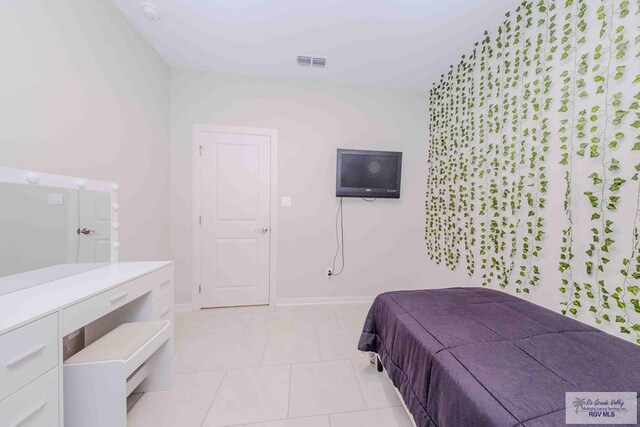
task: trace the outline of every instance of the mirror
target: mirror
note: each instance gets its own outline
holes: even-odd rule
[[[0,295],[105,265],[112,261],[112,207],[110,191],[94,191],[86,189],[23,184],[12,182],[0,182],[0,284]]]

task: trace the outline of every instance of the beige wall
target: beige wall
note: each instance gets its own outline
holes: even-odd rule
[[[176,261],[177,303],[191,302],[192,128],[194,123],[273,128],[279,130],[278,196],[292,196],[292,208],[279,208],[278,262],[277,299],[355,296],[371,296],[386,290],[432,286],[440,287],[460,283],[452,273],[443,274],[427,262],[424,243],[424,192],[426,172],[427,94],[271,78],[263,78],[174,69],[172,83],[172,256]],[[404,151],[402,194],[401,200],[380,200],[369,204],[359,199],[344,199],[346,267],[342,277],[326,278],[326,268],[330,266],[336,246],[334,223],[338,201],[335,196],[335,173],[336,151],[337,147]]]
[[[2,57],[0,72],[0,165],[9,166],[118,182],[121,187],[121,260],[169,259],[169,192],[170,68],[126,20],[109,0],[8,0],[0,3],[0,50]]]
[[[278,298],[370,296],[388,289],[453,285],[459,280],[428,265],[423,241],[426,130],[426,94],[272,78],[259,78],[182,70],[171,71],[167,65],[109,1],[93,0],[50,1],[10,0],[0,4],[0,48],[4,55],[0,76],[0,165],[115,181],[121,185],[121,260],[176,259],[177,302],[191,302],[191,173],[192,125],[197,122],[279,129],[279,196],[293,196],[293,207],[279,209],[278,272]],[[346,249],[347,265],[343,276],[329,279],[325,276],[335,250],[334,222],[337,203],[335,196],[335,151],[338,147],[400,150],[404,152],[403,197],[398,201],[380,200],[371,205],[358,199],[345,201]],[[169,228],[173,247],[169,252]]]

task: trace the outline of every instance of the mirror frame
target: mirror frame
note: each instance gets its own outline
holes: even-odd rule
[[[0,167],[0,182],[5,183],[20,184],[30,186],[39,186],[68,189],[85,190],[104,192],[109,192],[111,201],[110,218],[111,225],[110,230],[111,252],[110,263],[118,263],[118,252],[120,245],[118,238],[120,225],[118,218],[118,212],[120,207],[118,201],[118,196],[119,186],[115,183],[81,178],[6,167]]]

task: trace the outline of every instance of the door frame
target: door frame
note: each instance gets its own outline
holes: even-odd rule
[[[192,204],[192,282],[193,308],[198,309],[203,307],[199,287],[201,283],[201,258],[200,221],[199,223],[201,205],[200,194],[200,147],[203,134],[214,133],[238,134],[270,137],[270,222],[269,226],[270,232],[269,253],[269,305],[274,306],[276,302],[276,290],[277,276],[276,272],[277,248],[277,210],[278,206],[277,175],[278,143],[278,130],[274,129],[244,127],[238,126],[228,126],[209,124],[194,124],[193,129],[192,160],[193,169]]]

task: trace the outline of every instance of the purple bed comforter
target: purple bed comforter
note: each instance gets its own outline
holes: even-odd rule
[[[484,288],[452,288],[449,289],[387,292],[378,296],[370,308],[359,343],[359,350],[377,353],[419,427],[510,426],[565,426],[565,391],[599,392],[640,392],[640,347],[559,314],[505,293]]]

